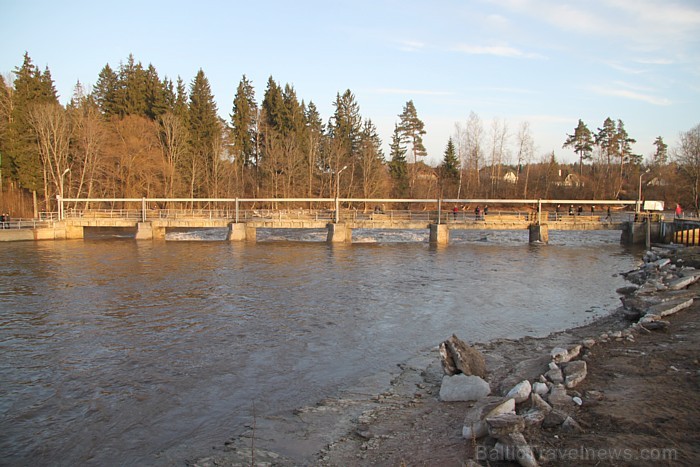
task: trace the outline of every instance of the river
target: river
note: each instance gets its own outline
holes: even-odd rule
[[[437,344],[454,333],[468,342],[544,335],[604,316],[620,304],[614,289],[625,283],[618,274],[637,265],[636,252],[619,244],[619,232],[550,232],[550,245],[529,245],[526,232],[453,232],[450,246],[430,246],[426,236],[412,232],[355,232],[353,245],[323,243],[323,232],[301,233],[303,241],[287,241],[298,232],[259,232],[260,243],[223,242],[223,232],[168,233],[169,242],[90,237],[86,240],[6,243],[1,246],[0,291],[0,463],[4,465],[98,465],[171,464],[202,455],[239,432],[251,422],[253,405],[257,416],[271,415],[314,403]]]

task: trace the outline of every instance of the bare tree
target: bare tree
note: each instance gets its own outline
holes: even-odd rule
[[[491,131],[491,195],[493,198],[498,190],[502,174],[502,166],[507,163],[506,147],[508,135],[508,130],[506,121],[495,118],[492,120]]]
[[[49,190],[49,182],[54,186],[53,194],[64,196],[64,178],[66,171],[70,169],[69,151],[71,134],[70,122],[64,109],[58,104],[52,103],[50,104],[39,104],[32,107],[29,112],[28,121],[37,138],[38,149],[43,167],[44,183],[44,195],[47,202],[51,197]]]
[[[688,186],[692,197],[691,201],[696,212],[700,212],[700,123],[686,132],[680,133],[679,145],[674,152],[675,159]]]
[[[175,197],[176,189],[176,181],[179,177],[178,168],[182,160],[187,148],[187,128],[182,119],[171,112],[166,112],[160,119],[159,123],[161,148],[166,167],[164,193],[166,197]]]
[[[479,191],[480,187],[480,174],[483,158],[483,143],[484,131],[482,122],[479,116],[472,111],[467,120],[464,135],[464,148],[466,160],[466,167],[465,167],[467,178],[466,193],[475,193]]]
[[[521,123],[517,136],[518,153],[517,158],[517,167],[518,173],[522,173],[522,167],[525,166],[525,179],[522,184],[523,188],[522,196],[527,199],[530,168],[534,153],[534,142],[531,133],[529,122],[525,121]]]

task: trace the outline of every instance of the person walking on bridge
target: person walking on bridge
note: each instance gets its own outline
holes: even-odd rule
[[[679,203],[676,204],[675,213],[675,217],[677,218],[682,217],[682,209]]]

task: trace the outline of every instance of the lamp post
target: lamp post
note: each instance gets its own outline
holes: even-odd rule
[[[66,168],[62,173],[60,177],[59,185],[58,206],[58,219],[59,221],[63,220],[63,211],[64,179],[65,175],[72,169]]]
[[[342,168],[336,172],[336,185],[335,208],[335,223],[339,223],[339,185],[340,175],[344,170],[348,168],[348,166],[347,165]]]
[[[641,210],[642,194],[642,179],[644,175],[650,172],[650,170],[648,167],[645,171],[640,174],[639,179],[638,201],[637,206],[637,210],[638,214]]]

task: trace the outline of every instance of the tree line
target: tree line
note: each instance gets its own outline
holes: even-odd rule
[[[559,164],[554,153],[538,155],[529,124],[524,121],[512,132],[506,120],[494,119],[487,125],[473,111],[464,124],[456,124],[454,134],[447,140],[441,163],[435,168],[426,164],[425,127],[412,100],[408,100],[399,114],[385,156],[381,139],[372,120],[362,116],[358,102],[351,90],[336,93],[332,114],[325,122],[314,103],[300,100],[293,86],[269,78],[261,100],[257,99],[254,86],[245,75],[239,81],[227,120],[221,118],[207,78],[201,68],[188,85],[181,79],[161,78],[153,65],[144,66],[131,55],[116,69],[106,64],[89,91],[78,81],[68,104],[60,105],[49,68],[41,71],[26,53],[22,64],[7,78],[0,76],[0,174],[4,206],[15,196],[32,195],[42,211],[55,209],[56,196],[80,198],[233,198],[237,197],[448,198],[602,198],[635,197],[636,178],[647,168],[654,169],[657,182],[644,191],[661,199],[697,203],[700,180],[700,159],[692,145],[683,142],[671,159],[661,136],[655,142],[657,150],[645,168],[643,157],[630,151],[635,140],[628,135],[621,120],[606,119],[597,132],[591,132],[582,120],[562,145],[573,149],[579,157],[577,164]],[[698,127],[683,134],[690,139],[697,138]]]

